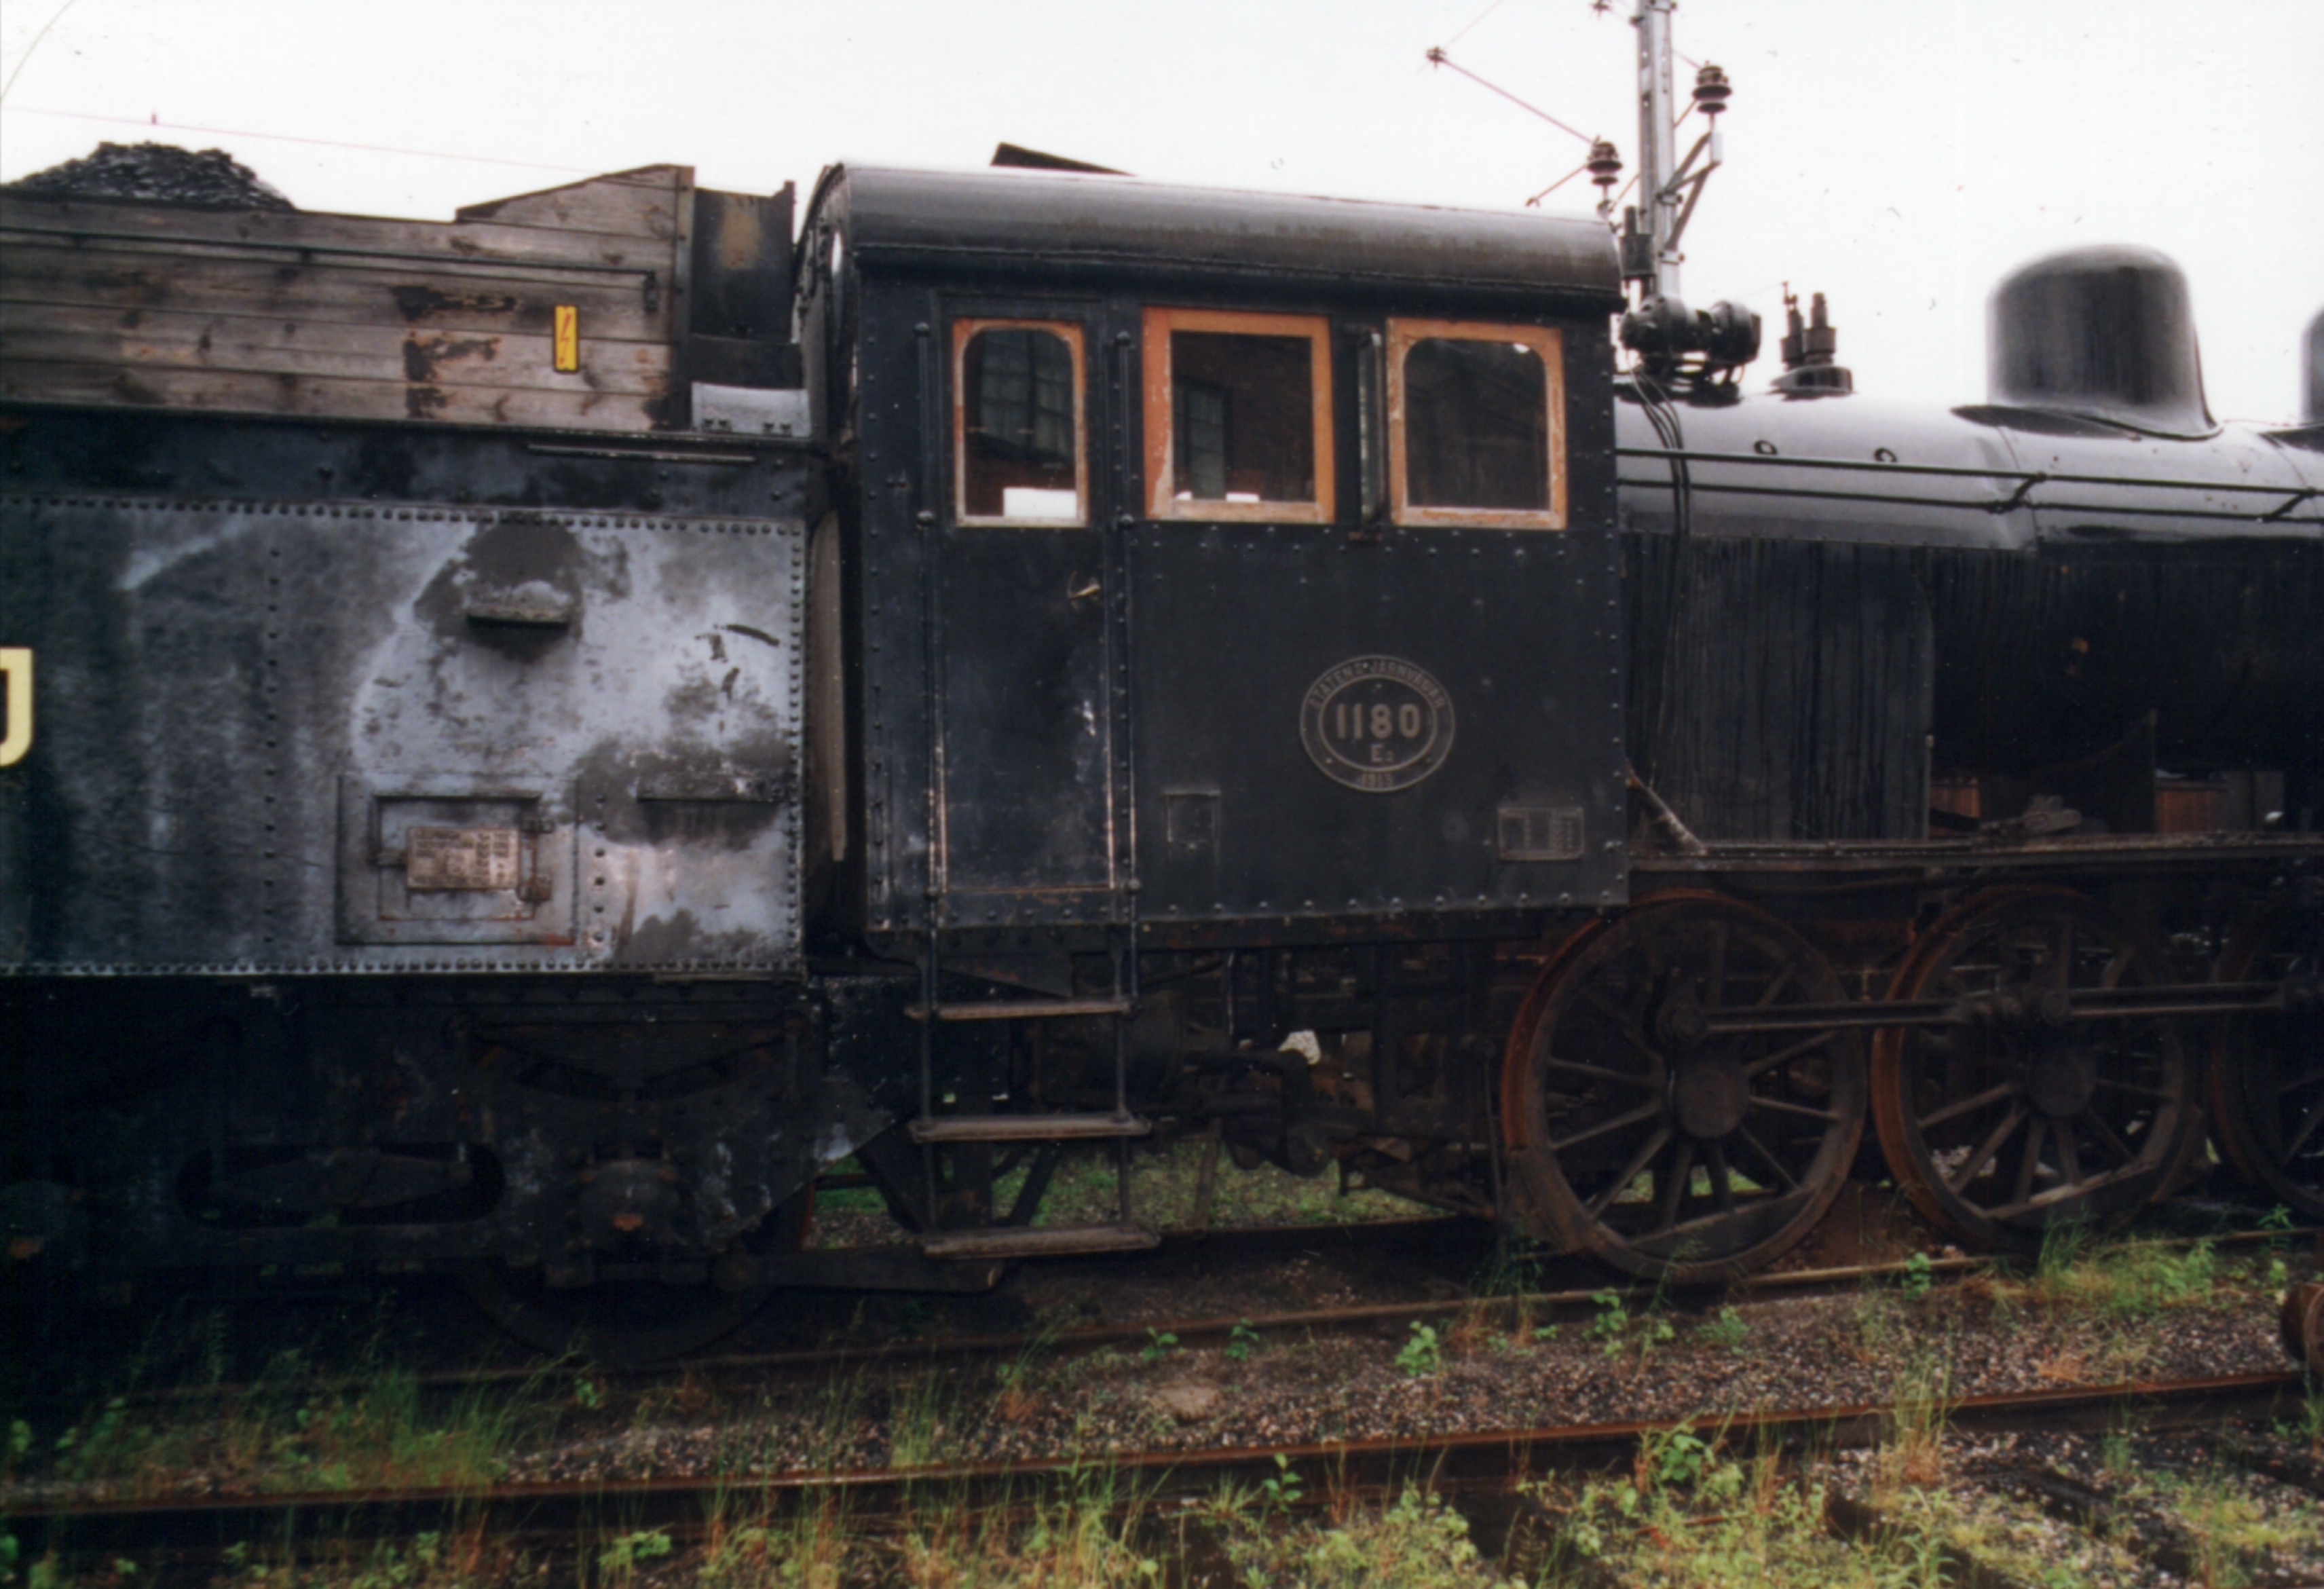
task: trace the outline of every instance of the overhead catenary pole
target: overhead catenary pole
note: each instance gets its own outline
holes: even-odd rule
[[[1671,22],[1677,0],[1637,0],[1634,22],[1637,38],[1640,164],[1638,184],[1645,264],[1651,269],[1652,296],[1680,297],[1680,255],[1675,245],[1680,197],[1672,180],[1676,165]]]

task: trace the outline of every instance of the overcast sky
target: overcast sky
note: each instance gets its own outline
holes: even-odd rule
[[[1582,143],[1423,57],[1429,45],[1582,131],[1612,136],[1635,169],[1634,43],[1625,0],[1601,17],[1581,0],[10,0],[0,11],[0,180],[141,135],[229,151],[305,208],[447,218],[456,206],[643,163],[692,163],[703,186],[765,192],[840,158],[942,166],[981,165],[1003,138],[1176,182],[1511,208],[1581,162]],[[1674,34],[1684,55],[1724,66],[1735,84],[1726,156],[1688,236],[1687,300],[1740,299],[1768,319],[1768,349],[1753,383],[1774,373],[1781,282],[1827,293],[1859,391],[1917,401],[1966,402],[1984,394],[1984,299],[2000,274],[2034,254],[2094,242],[2143,243],[2173,255],[2190,276],[2214,412],[2278,422],[2296,418],[2299,331],[2324,303],[2324,0],[1682,0]],[[1585,210],[1595,193],[1577,180],[1548,204]]]

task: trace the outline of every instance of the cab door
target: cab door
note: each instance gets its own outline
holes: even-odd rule
[[[1110,703],[1105,503],[1091,457],[1094,334],[1090,317],[1050,303],[958,301],[949,305],[945,351],[945,500],[931,592],[938,742],[933,881],[945,926],[1108,920],[1116,877],[1114,822],[1116,726]]]

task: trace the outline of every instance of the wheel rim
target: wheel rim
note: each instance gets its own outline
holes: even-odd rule
[[[1505,1063],[1504,1102],[1512,1172],[1543,1235],[1591,1252],[1629,1272],[1683,1284],[1732,1278],[1770,1262],[1812,1230],[1842,1187],[1862,1126],[1866,1072],[1860,1041],[1851,1030],[1707,1035],[1701,1021],[1722,1007],[1839,1002],[1843,993],[1830,964],[1810,943],[1774,919],[1720,895],[1659,895],[1617,920],[1579,935],[1550,959],[1518,1013]]]
[[[2223,1021],[2214,1037],[2209,1088],[2215,1134],[2227,1159],[2252,1187],[2311,1220],[2324,1219],[2324,1010],[2312,1005],[2305,1009]],[[2236,934],[2221,957],[2216,977],[2222,983],[2317,975],[2324,965],[2324,913],[2282,907],[2260,917]]]
[[[1883,1029],[1873,1046],[1873,1113],[1892,1175],[1922,1212],[1962,1241],[1981,1247],[2027,1248],[2055,1225],[2121,1224],[2166,1187],[2197,1117],[2179,1023],[2166,1019],[2044,1022],[2030,1017],[1977,1026]],[[2156,984],[2170,980],[2162,961],[2097,904],[2068,890],[2001,890],[1971,900],[1930,928],[1891,984],[1889,997],[1903,1000],[2013,996],[2023,1010],[2035,1010],[2047,993]]]

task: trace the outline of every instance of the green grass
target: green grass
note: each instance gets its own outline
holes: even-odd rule
[[[1337,1176],[1329,1170],[1314,1178],[1297,1178],[1267,1163],[1243,1171],[1222,1149],[1219,1153],[1210,1224],[1213,1227],[1334,1223],[1426,1216],[1432,1210],[1370,1188],[1340,1192]],[[1131,1155],[1133,1212],[1138,1218],[1161,1228],[1191,1228],[1197,1221],[1200,1166],[1211,1145],[1202,1139],[1185,1139],[1152,1150],[1138,1149]],[[1060,1166],[1036,1222],[1038,1225],[1075,1224],[1112,1218],[1116,1204],[1116,1169],[1110,1149],[1071,1153]],[[1021,1175],[1003,1183],[997,1198],[1005,1208]]]
[[[1300,1496],[1296,1476],[1280,1475],[1251,1490],[1222,1489],[1203,1518],[1215,1532],[1216,1546],[1236,1574],[1235,1582],[1253,1589],[1500,1589],[1523,1584],[1484,1559],[1471,1539],[1467,1520],[1441,1497],[1407,1483],[1392,1503],[1380,1507],[1341,1506],[1337,1518],[1315,1519],[1285,1510]]]
[[[179,1483],[187,1473],[203,1473],[223,1486],[266,1492],[327,1491],[404,1486],[480,1487],[501,1478],[512,1455],[552,1436],[564,1405],[546,1389],[549,1370],[514,1383],[470,1386],[445,1395],[425,1393],[411,1368],[392,1362],[376,1341],[348,1368],[322,1380],[302,1353],[281,1353],[249,1387],[224,1399],[179,1402],[148,1397],[134,1372],[121,1393],[47,1437],[27,1425],[17,1470],[24,1474],[144,1494]]]
[[[2098,1241],[2078,1227],[2068,1226],[2049,1232],[2030,1277],[2016,1288],[2019,1301],[2037,1306],[2131,1317],[2151,1317],[2169,1308],[2211,1300],[2238,1280],[2207,1241],[2182,1246],[2147,1240]]]
[[[1587,1481],[1576,1491],[1567,1481],[1549,1481],[1533,1493],[1561,1521],[1539,1583],[1546,1589],[1582,1589],[1609,1583],[1686,1586],[1690,1589],[1752,1589],[1778,1584],[1793,1589],[1943,1589],[1949,1583],[1939,1551],[1923,1532],[1904,1529],[1860,1545],[1840,1538],[1828,1528],[1826,1482],[1819,1473],[1788,1474],[1773,1452],[1743,1458],[1721,1455],[1715,1441],[1682,1426],[1646,1436],[1628,1477]]]
[[[1218,1156],[1209,1224],[1213,1228],[1250,1225],[1290,1225],[1426,1217],[1435,1211],[1388,1193],[1361,1187],[1341,1192],[1337,1175],[1329,1169],[1315,1178],[1298,1178],[1265,1162],[1249,1171],[1239,1169],[1222,1148]],[[1189,1229],[1197,1224],[1201,1165],[1211,1146],[1204,1138],[1135,1147],[1130,1154],[1133,1217],[1161,1229]],[[1072,1150],[1059,1165],[1034,1223],[1040,1226],[1111,1221],[1117,1208],[1117,1172],[1111,1147],[1087,1147]],[[877,1192],[865,1187],[818,1192],[818,1215],[884,1215],[884,1205]],[[1012,1204],[1028,1173],[1021,1167],[997,1180],[995,1206],[1004,1211]],[[851,1159],[830,1167],[835,1174],[853,1171],[856,1163]],[[825,1231],[826,1241],[853,1239]]]

